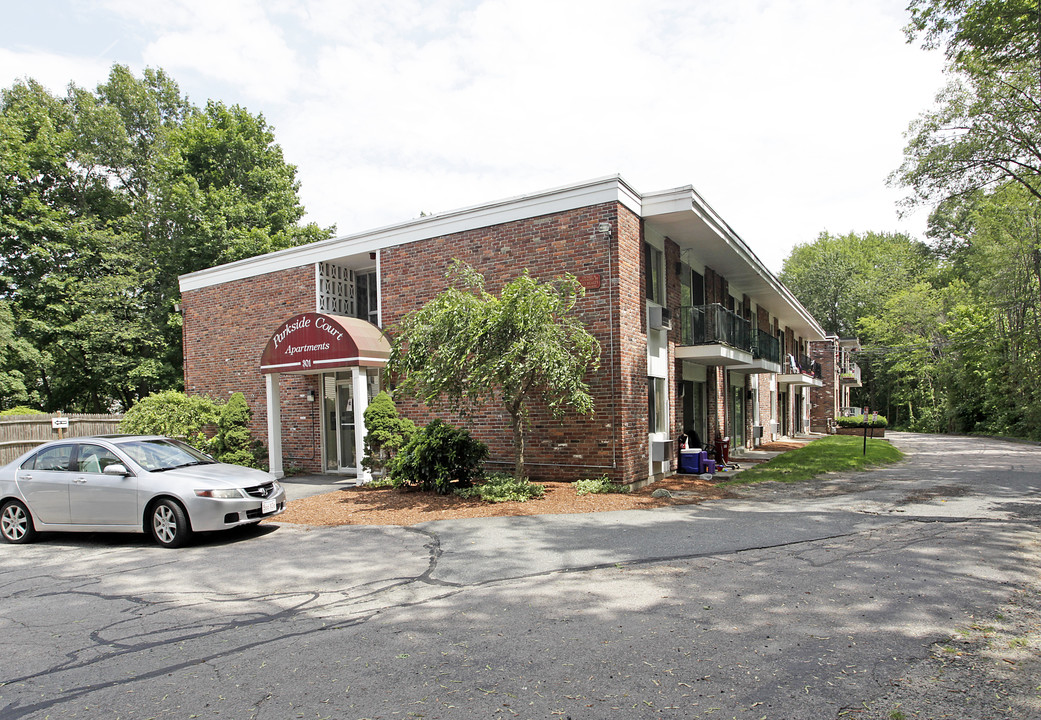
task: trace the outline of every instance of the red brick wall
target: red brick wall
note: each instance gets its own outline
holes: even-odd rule
[[[604,474],[629,482],[646,475],[646,336],[643,327],[642,230],[639,218],[615,202],[420,241],[382,250],[380,260],[383,325],[387,328],[446,288],[445,272],[453,258],[469,263],[485,276],[487,290],[493,293],[527,269],[532,276],[546,281],[568,272],[581,276],[599,276],[600,287],[589,289],[576,306],[576,313],[601,344],[600,371],[587,379],[596,405],[593,416],[568,415],[562,423],[538,407],[533,411],[526,446],[526,469],[533,479],[576,479]],[[463,426],[489,445],[492,467],[508,470],[513,466],[512,432],[506,412],[493,401],[464,418],[429,409],[416,401],[403,398],[398,401],[400,411],[420,424],[439,416]],[[593,231],[603,221],[614,228],[610,238]]]
[[[646,294],[644,284],[643,224],[639,217],[621,206],[618,213],[617,246],[617,281],[618,285],[617,326],[619,354],[619,371],[617,393],[621,478],[627,481],[638,481],[647,477],[649,451],[648,440],[647,338],[646,329]]]
[[[184,292],[182,298],[185,359],[184,366],[186,393],[193,395],[206,395],[224,403],[234,391],[242,391],[253,413],[251,430],[255,437],[267,443],[266,386],[259,369],[261,356],[268,339],[283,322],[294,315],[315,310],[315,283],[313,265],[279,272]],[[296,465],[315,471],[321,470],[318,455],[320,421],[318,403],[306,401],[306,389],[318,390],[317,377],[281,375],[284,462],[287,466]]]
[[[809,357],[821,364],[821,376],[824,386],[810,389],[811,405],[811,431],[816,432],[827,432],[829,419],[833,419],[837,416],[841,397],[841,390],[837,364],[839,350],[837,340],[809,341]]]

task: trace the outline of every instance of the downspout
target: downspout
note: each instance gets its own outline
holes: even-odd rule
[[[617,435],[618,431],[617,398],[618,380],[615,354],[616,352],[614,315],[613,310],[614,290],[616,286],[620,294],[620,286],[615,281],[613,273],[613,252],[612,235],[609,223],[606,223],[608,227],[604,234],[607,241],[609,271],[608,272],[608,302],[610,345],[611,376],[612,432],[612,458],[611,469],[617,469]],[[598,226],[598,230],[606,224],[602,223]]]

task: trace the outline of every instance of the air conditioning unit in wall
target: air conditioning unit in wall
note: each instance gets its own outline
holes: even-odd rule
[[[652,462],[664,462],[672,459],[674,453],[672,440],[652,440],[650,444],[651,458]]]
[[[648,324],[650,329],[663,330],[672,330],[671,313],[668,308],[657,306],[650,306],[648,310]]]

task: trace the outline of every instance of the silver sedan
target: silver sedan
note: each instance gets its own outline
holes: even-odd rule
[[[284,488],[269,474],[252,468],[220,463],[181,441],[157,436],[97,436],[55,441],[38,447],[0,469],[0,538],[9,543],[31,542],[39,531],[106,532],[148,532],[160,546],[172,548],[184,545],[194,532],[214,531],[250,524],[283,513],[287,504]]]

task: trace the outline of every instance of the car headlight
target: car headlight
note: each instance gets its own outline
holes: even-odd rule
[[[194,491],[197,496],[218,499],[240,499],[244,496],[239,489],[230,488],[228,489],[197,489]]]

